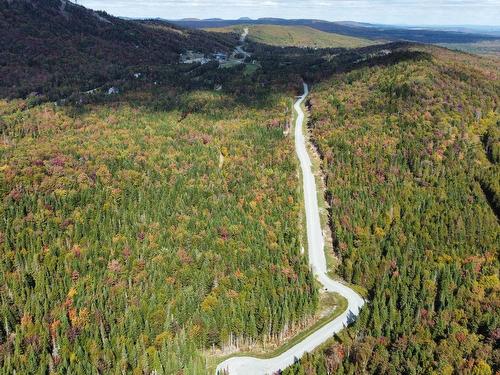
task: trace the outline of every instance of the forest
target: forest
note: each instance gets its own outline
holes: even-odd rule
[[[165,68],[179,60],[179,53],[192,48],[205,53],[232,50],[237,40],[233,35],[212,33],[196,30],[187,30],[165,23],[160,24],[152,20],[138,21],[124,20],[102,12],[93,11],[65,0],[0,0],[0,97],[25,97],[31,94],[39,96],[45,100],[55,100],[69,96],[76,91],[83,92],[108,84],[130,78],[137,73],[144,75],[159,68]]]
[[[325,174],[333,240],[338,264],[335,274],[349,282],[365,287],[368,291],[368,304],[354,325],[318,352],[303,359],[283,374],[493,374],[500,370],[499,329],[500,286],[498,257],[500,238],[498,209],[500,175],[498,162],[500,118],[499,113],[499,60],[478,58],[431,47],[419,47],[431,58],[403,62],[390,66],[367,67],[340,74],[314,87],[309,105],[311,112],[309,125],[312,137],[322,157],[322,168]]]
[[[1,192],[3,199],[0,232],[1,245],[0,364],[1,373],[52,374],[131,373],[171,373],[202,374],[207,370],[201,350],[214,346],[222,347],[250,340],[271,339],[316,312],[318,295],[298,239],[299,201],[292,139],[283,135],[283,126],[288,118],[289,100],[282,96],[267,97],[268,106],[243,107],[228,95],[205,91],[185,93],[178,109],[166,111],[149,109],[145,105],[164,93],[135,92],[117,102],[74,109],[45,104],[29,108],[24,100],[2,102]]]
[[[0,374],[207,374],[211,353],[232,353],[249,344],[275,343],[317,317],[322,297],[303,253],[303,204],[291,130],[293,97],[300,93],[302,79],[312,85],[309,103],[309,135],[321,158],[333,250],[329,256],[337,260],[332,275],[366,292],[367,303],[355,323],[322,347],[282,373],[288,374],[493,374],[500,371],[499,329],[500,166],[499,61],[417,44],[398,42],[353,49],[279,47],[252,42],[245,47],[259,63],[250,71],[245,63],[223,70],[216,64],[177,64],[179,52],[198,47],[202,52],[231,51],[239,35],[188,30],[160,21],[128,21],[56,0],[0,0],[0,41],[7,48],[0,50],[0,247]],[[117,95],[106,95],[107,88],[119,87]]]

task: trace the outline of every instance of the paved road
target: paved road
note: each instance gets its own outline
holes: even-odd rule
[[[249,28],[247,27],[246,27],[243,32],[241,36],[240,37],[240,41],[242,44],[245,42],[247,35],[248,37],[249,32]]]
[[[316,183],[312,170],[311,160],[307,151],[303,128],[304,124],[304,114],[301,108],[301,104],[309,93],[308,86],[304,83],[304,93],[295,104],[295,109],[298,114],[295,130],[295,140],[296,152],[300,161],[303,178],[303,187],[305,199],[308,248],[309,262],[315,275],[326,290],[340,294],[348,300],[348,308],[344,313],[291,348],[284,353],[276,357],[268,359],[260,359],[249,357],[233,357],[220,364],[217,368],[217,373],[225,370],[231,375],[255,375],[272,374],[291,365],[306,353],[312,351],[346,326],[357,316],[364,302],[361,296],[345,285],[331,279],[327,275],[327,268],[324,250],[324,240],[320,220]]]
[[[241,36],[240,37],[240,45],[236,46],[234,53],[234,55],[240,54],[244,57],[238,60],[242,62],[244,61],[246,57],[250,57],[250,54],[244,50],[245,41],[249,33],[249,29],[247,28],[245,28]]]

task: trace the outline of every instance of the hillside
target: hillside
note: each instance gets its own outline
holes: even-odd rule
[[[206,29],[207,31],[222,32],[234,32],[241,33],[245,27],[249,27],[249,33],[248,38],[252,41],[277,46],[289,46],[319,48],[357,48],[375,44],[374,41],[337,34],[323,32],[313,28],[304,26],[290,26],[268,25],[239,25],[222,28]]]
[[[138,71],[143,72],[155,66],[176,63],[179,57],[179,53],[188,49],[195,49],[202,52],[230,50],[235,42],[231,37],[220,34],[212,34],[196,30],[185,30],[165,23],[145,22],[141,23],[121,19],[87,9],[64,0],[0,0],[0,77],[0,96],[24,97],[32,92],[47,93],[53,98],[68,95],[75,90],[86,91],[102,85],[106,82],[129,76]]]
[[[0,271],[0,374],[144,374],[213,375],[216,364],[233,354],[272,356],[299,342],[343,311],[350,325],[322,347],[282,372],[286,374],[489,374],[500,372],[500,278],[500,61],[403,41],[378,44],[385,31],[372,25],[266,19],[249,30],[261,43],[243,43],[251,58],[223,69],[217,64],[178,64],[179,52],[189,49],[204,52],[232,50],[246,18],[221,33],[190,29],[159,20],[137,21],[120,19],[60,0],[0,0]],[[309,262],[304,197],[316,194],[304,194],[292,127],[294,98],[303,90],[303,80],[312,87],[306,103],[310,139],[319,155],[311,172],[326,194],[318,194],[322,217],[316,221],[317,241],[324,232],[330,278],[345,282],[367,299],[359,316],[354,320],[341,297],[326,293],[315,278]],[[413,35],[424,40],[493,43],[486,37],[453,32],[427,31]],[[372,31],[370,38],[345,36],[351,29]],[[333,35],[311,27],[312,23],[343,31]],[[225,25],[222,19],[182,21]],[[121,88],[115,96],[106,93],[111,84]],[[325,49],[296,47],[323,42]],[[79,92],[104,86],[90,95]],[[395,28],[390,35],[409,31]]]
[[[500,38],[492,41],[486,41],[471,43],[459,43],[439,44],[442,46],[450,49],[462,51],[479,55],[490,56],[495,57],[500,57]]]
[[[44,68],[54,74],[54,87],[62,93],[87,82],[89,75],[87,63],[95,54],[99,59],[93,69],[107,68],[122,69],[129,75],[137,71],[159,75],[157,85],[150,81],[121,91],[119,95],[92,95],[87,100],[67,100],[64,105],[25,99],[0,99],[0,210],[2,219],[0,227],[0,374],[65,373],[69,374],[114,373],[207,374],[207,354],[212,350],[230,350],[243,345],[274,345],[316,320],[320,298],[305,257],[300,250],[300,203],[292,138],[283,135],[291,115],[289,105],[294,89],[278,91],[261,83],[267,79],[242,74],[243,66],[222,70],[213,65],[173,64],[160,43],[145,37],[167,35],[181,42],[193,35],[223,41],[232,39],[223,35],[184,30],[157,23],[140,24],[109,18],[128,31],[114,36],[83,28],[96,20],[110,33],[108,23],[96,18],[92,12],[75,6],[81,20],[62,21],[60,10],[44,4],[20,3],[7,15],[37,21],[42,33],[36,47],[45,49],[52,65],[33,68],[32,73]],[[125,61],[109,60],[113,46],[137,46],[142,56],[124,55]],[[74,28],[82,28],[78,35],[95,47],[89,51],[74,40],[51,43],[57,31],[75,39]],[[31,54],[32,34],[20,26],[17,32],[24,32],[6,45],[25,46]],[[83,59],[66,71],[58,46],[67,46],[70,56]],[[2,74],[19,74],[20,68],[12,64],[2,66]],[[223,84],[224,90],[215,91],[214,86]],[[46,14],[44,22],[36,17]]]
[[[216,349],[266,342],[269,346],[303,326],[317,311],[319,297],[305,257],[300,251],[299,226],[300,209],[293,139],[282,134],[289,117],[289,95],[271,95],[259,103],[241,102],[230,94],[201,89],[172,97],[171,109],[165,109],[172,95],[169,88],[119,94],[120,101],[64,107],[46,103],[30,108],[24,100],[0,101],[1,148],[0,165],[1,222],[0,230],[0,374],[60,373],[65,374],[117,373],[208,374],[205,352]]]
[[[500,352],[498,346],[500,296],[499,265],[500,237],[499,214],[500,191],[499,126],[500,64],[496,61],[434,48],[411,47],[427,54],[428,58],[381,66],[366,67],[337,75],[315,87],[310,103],[311,113],[310,125],[311,135],[322,157],[322,167],[325,174],[335,255],[338,260],[337,274],[346,281],[363,286],[368,290],[368,305],[352,328],[342,334],[322,351],[304,359],[284,374],[364,373],[373,374],[426,373],[430,374],[473,373],[491,374],[498,371]]]
[[[245,20],[187,20],[169,21],[180,26],[199,29],[214,28],[242,25],[270,25],[293,26],[307,26],[321,31],[354,37],[375,40],[398,41],[407,41],[436,44],[437,43],[474,43],[482,41],[486,41],[499,40],[498,36],[488,35],[484,35],[480,33],[429,29],[419,29],[348,22],[332,22],[320,20],[300,19],[293,20],[274,18],[263,18],[251,21]]]

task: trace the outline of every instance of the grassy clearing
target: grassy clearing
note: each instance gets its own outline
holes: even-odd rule
[[[231,68],[239,65],[241,62],[237,60],[230,60],[220,65],[221,68]]]
[[[248,37],[251,41],[276,46],[290,46],[319,48],[356,48],[376,44],[376,42],[370,40],[325,32],[310,27],[302,26],[259,25],[252,25],[246,26],[242,25],[228,26],[230,27],[208,29],[209,31],[222,32],[234,32],[241,33],[244,27],[249,27],[249,33]]]
[[[246,64],[245,67],[243,74],[248,76],[252,75],[259,69],[259,65],[255,64]]]

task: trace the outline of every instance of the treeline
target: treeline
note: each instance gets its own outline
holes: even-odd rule
[[[494,212],[498,207],[498,157],[499,102],[498,61],[482,59],[438,49],[426,48],[433,58],[400,63],[392,66],[364,68],[340,75],[314,88],[311,101],[311,133],[323,157],[322,164],[326,177],[335,251],[340,261],[337,275],[349,282],[361,285],[369,291],[368,303],[353,326],[323,350],[305,358],[284,374],[356,374],[360,373],[383,374],[455,373],[474,374],[492,374],[499,370],[499,325],[500,289],[498,256],[500,239],[499,221]]]

